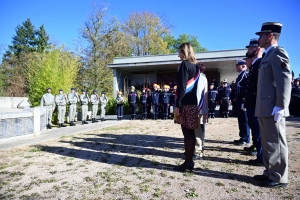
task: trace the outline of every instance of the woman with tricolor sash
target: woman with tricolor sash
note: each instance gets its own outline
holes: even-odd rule
[[[192,171],[194,167],[193,156],[196,141],[195,137],[195,133],[194,129],[198,128],[198,119],[199,107],[201,96],[197,91],[198,85],[201,81],[198,81],[200,77],[200,71],[196,64],[197,62],[194,55],[194,51],[192,47],[189,43],[184,43],[178,47],[178,56],[182,61],[178,71],[177,78],[177,95],[175,113],[178,122],[181,126],[184,138],[185,154],[185,161],[183,164],[174,167],[174,170],[183,172],[187,169]]]

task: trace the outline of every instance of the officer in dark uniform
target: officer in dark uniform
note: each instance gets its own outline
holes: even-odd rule
[[[209,109],[208,113],[208,117],[215,118],[214,114],[215,114],[216,103],[218,91],[216,90],[213,82],[212,82],[209,87],[209,89],[207,93],[208,103],[208,109]]]
[[[222,114],[223,118],[228,118],[229,111],[230,99],[231,88],[229,87],[228,87],[227,83],[227,79],[224,79],[223,83],[223,87],[219,90],[218,95],[219,96],[218,99],[220,103],[220,106],[222,110]]]
[[[140,102],[142,113],[142,120],[146,120],[147,116],[147,104],[148,94],[146,92],[146,88],[142,88],[142,92],[140,96]]]
[[[291,96],[291,100],[294,116],[295,117],[300,117],[300,87],[299,82],[300,84],[300,80],[299,78],[294,80],[294,84],[292,88]]]
[[[160,101],[161,101],[160,103],[162,107],[163,118],[165,121],[168,117],[168,112],[170,103],[170,99],[171,93],[169,92],[169,88],[171,88],[167,85],[164,85],[163,88],[163,90],[160,95],[161,96]]]
[[[146,90],[147,94],[147,118],[151,118],[151,106],[152,100],[151,91],[148,87]]]
[[[255,112],[257,92],[258,76],[259,67],[261,62],[262,49],[260,48],[258,43],[258,39],[251,39],[249,45],[245,47],[248,48],[246,61],[247,67],[249,68],[249,72],[247,77],[246,84],[243,95],[245,100],[244,107],[246,109],[247,113],[248,120],[248,124],[251,130],[252,140],[252,145],[249,147],[244,147],[244,150],[250,154],[256,156],[257,158],[253,160],[249,160],[248,163],[252,165],[263,165],[262,150],[261,144],[260,133],[259,122],[257,117],[255,117]]]
[[[176,84],[173,88],[173,90],[170,97],[170,113],[171,111],[171,106],[172,108],[172,112],[173,114],[171,114],[172,119],[174,119],[174,111],[176,106],[176,95],[177,87]]]
[[[153,111],[153,119],[156,120],[157,120],[159,112],[158,108],[159,104],[159,100],[160,92],[158,90],[159,86],[156,84],[153,85],[154,90],[151,94],[151,103]]]
[[[243,94],[245,87],[247,79],[248,73],[246,70],[247,68],[246,62],[243,60],[238,60],[236,65],[236,69],[239,74],[236,80],[236,110],[238,121],[239,129],[239,133],[240,139],[238,140],[234,140],[234,144],[240,146],[247,145],[250,141],[250,130],[248,124],[247,110],[244,107],[244,101]]]
[[[135,90],[135,87],[133,86],[131,86],[131,90],[128,95],[128,100],[130,108],[131,118],[131,120],[134,120],[136,115],[136,106],[138,102],[138,95]]]
[[[222,107],[220,102],[221,98],[220,100],[219,96],[217,96],[217,100],[218,98],[217,102],[219,105],[219,113],[220,117],[223,117],[223,114]],[[219,86],[217,86],[218,95],[219,94],[220,94],[221,89],[222,91],[223,86],[223,82],[222,80]]]
[[[230,99],[232,107],[232,110],[233,116],[236,116],[236,100],[235,96],[236,92],[236,84],[234,80],[231,85],[231,90]]]

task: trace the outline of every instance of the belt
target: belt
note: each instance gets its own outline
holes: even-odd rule
[[[136,101],[130,101],[130,103],[136,103]]]
[[[142,101],[142,103],[146,103],[146,101]]]
[[[222,97],[222,99],[229,99],[229,97]]]
[[[88,105],[86,104],[80,104],[83,105]]]
[[[64,105],[57,105],[60,106],[66,106],[66,104]]]
[[[216,100],[212,98],[210,99],[208,100]]]

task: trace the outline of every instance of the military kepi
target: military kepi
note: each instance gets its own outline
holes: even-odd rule
[[[277,22],[266,22],[262,24],[261,30],[260,32],[256,32],[256,35],[260,35],[262,33],[281,33],[282,25],[281,23]]]
[[[258,47],[259,46],[258,39],[254,38],[256,39],[251,39],[248,46],[246,46],[246,48],[253,47]]]

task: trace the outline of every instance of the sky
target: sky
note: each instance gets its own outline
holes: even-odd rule
[[[30,17],[32,24],[37,28],[44,24],[46,30],[51,40],[58,44],[65,44],[68,48],[72,49],[78,41],[80,28],[91,11],[94,4],[99,5],[103,3],[108,4],[107,13],[111,16],[115,16],[121,22],[128,18],[130,12],[140,12],[147,11],[163,15],[172,25],[172,35],[176,38],[183,33],[196,36],[201,45],[209,50],[224,50],[245,48],[251,38],[257,38],[255,32],[260,31],[262,23],[271,21],[276,22],[281,22],[283,25],[279,44],[289,53],[291,68],[295,73],[296,78],[300,73],[300,55],[298,49],[300,46],[300,40],[298,36],[300,33],[300,0],[227,0],[190,0],[186,1],[172,0],[108,0],[104,1],[94,0],[0,0],[0,53],[2,54],[7,46],[11,44],[12,38],[15,33],[15,28]]]

